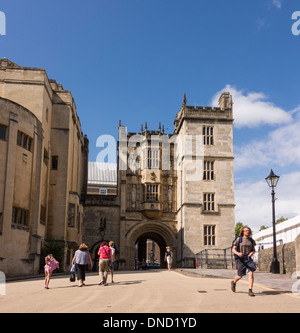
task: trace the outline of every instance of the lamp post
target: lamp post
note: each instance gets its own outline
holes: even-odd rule
[[[275,193],[274,189],[276,186],[278,182],[279,178],[279,176],[275,175],[272,169],[269,175],[269,176],[265,178],[269,186],[272,190],[271,194],[272,196],[272,216],[273,236],[273,259],[271,265],[271,272],[276,274],[280,273],[280,269],[279,262],[277,258],[276,243],[276,239],[275,220]]]

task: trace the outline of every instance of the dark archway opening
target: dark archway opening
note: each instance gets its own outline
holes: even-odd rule
[[[152,259],[151,258],[153,255],[153,258],[157,258],[157,260],[160,264],[160,268],[166,268],[166,264],[164,260],[165,251],[167,245],[163,237],[157,233],[153,232],[148,232],[143,234],[136,240],[135,247],[136,253],[135,255],[137,259],[140,263],[144,260],[149,263]],[[151,244],[149,249],[149,240],[153,241],[156,244],[153,248]],[[150,252],[153,250],[153,253]]]

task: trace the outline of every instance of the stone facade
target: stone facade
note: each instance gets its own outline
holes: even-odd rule
[[[232,112],[232,101],[229,93],[222,93],[217,108],[188,106],[185,95],[182,105],[175,118],[173,134],[165,134],[163,125],[153,132],[147,129],[147,122],[138,133],[127,133],[127,128],[120,123],[119,128],[117,180],[117,195],[87,195],[88,138],[82,134],[74,100],[71,93],[54,80],[49,79],[45,70],[41,68],[21,67],[6,59],[0,59],[0,143],[0,270],[9,275],[37,273],[42,265],[42,248],[45,242],[54,241],[63,247],[61,267],[67,271],[74,252],[82,241],[89,246],[93,259],[97,261],[97,250],[103,240],[115,240],[119,269],[132,269],[135,265],[135,259],[147,259],[147,241],[152,239],[156,243],[154,256],[163,258],[166,246],[171,246],[175,254],[173,266],[193,267],[196,253],[204,249],[221,249],[230,246],[234,235],[234,200]]]
[[[136,257],[139,261],[146,257],[147,239],[153,240],[158,246],[156,257],[164,258],[165,249],[167,245],[171,246],[175,254],[173,266],[194,267],[195,254],[204,249],[217,249],[229,247],[234,237],[234,200],[232,102],[230,93],[223,93],[220,98],[218,108],[187,106],[185,95],[182,106],[174,120],[175,128],[173,134],[165,134],[163,126],[159,125],[159,129],[155,131],[148,130],[147,124],[141,126],[140,132],[127,132],[127,128],[119,123],[117,186],[118,194],[108,202],[105,198],[97,200],[96,196],[87,196],[84,219],[85,227],[84,239],[92,249],[97,248],[102,240],[115,240],[120,269],[133,269]],[[101,216],[106,219],[106,230],[100,233]],[[165,263],[161,262],[163,268]]]
[[[116,251],[119,252],[120,236],[120,215],[119,204],[120,200],[117,196],[103,195],[87,195],[84,210],[84,231],[83,240],[88,246],[93,260],[97,265],[98,261],[98,250],[103,240],[108,241],[113,240],[116,245]]]
[[[1,133],[5,133],[0,141],[1,168],[0,173],[0,270],[9,275],[35,274],[39,271],[43,260],[41,256],[43,242],[51,239],[60,242],[64,249],[64,257],[68,259],[61,263],[62,270],[67,267],[68,261],[75,249],[82,241],[83,204],[86,192],[88,151],[88,139],[83,136],[74,100],[70,91],[64,90],[61,84],[49,79],[44,69],[19,66],[7,59],[0,59],[0,119]]]
[[[186,138],[190,136],[199,138],[200,143],[196,157],[194,151],[185,153],[182,157],[182,169],[177,174],[178,183],[177,188],[178,195],[177,206],[177,228],[180,240],[178,244],[181,253],[178,257],[178,261],[183,261],[186,266],[191,267],[196,253],[207,248],[223,249],[230,245],[234,236],[235,219],[234,214],[234,188],[233,155],[232,99],[230,93],[224,93],[219,97],[219,108],[186,106],[186,98],[184,98],[182,108],[177,114],[175,120],[175,134]],[[190,170],[194,162],[197,168],[192,175]]]

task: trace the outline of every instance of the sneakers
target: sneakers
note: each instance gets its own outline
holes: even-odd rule
[[[108,284],[102,280],[101,280],[99,284],[100,285],[108,286]]]
[[[248,294],[248,295],[254,297],[252,296],[256,296],[255,295],[252,290],[253,289],[249,289]]]
[[[231,289],[234,293],[236,290],[236,283],[233,282],[235,281],[231,281]],[[248,294],[248,295],[252,297],[255,296],[255,295],[252,290],[253,289],[249,289]]]
[[[231,281],[231,289],[234,293],[236,290],[236,283],[233,282],[235,281]]]

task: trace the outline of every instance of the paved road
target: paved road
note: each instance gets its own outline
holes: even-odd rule
[[[88,273],[86,280],[86,286],[78,288],[76,283],[71,283],[66,275],[54,276],[51,280],[48,290],[44,289],[44,279],[35,279],[6,282],[6,295],[0,295],[0,313],[79,313],[204,313],[226,313],[235,312],[270,313],[300,312],[300,296],[296,296],[289,290],[274,289],[261,283],[254,284],[255,297],[249,297],[247,293],[248,289],[248,283],[246,277],[238,282],[236,294],[230,290],[230,277],[223,278],[190,274],[195,271],[182,271],[153,270],[149,271],[115,272],[115,283],[107,286],[99,286],[99,276],[93,273]]]

